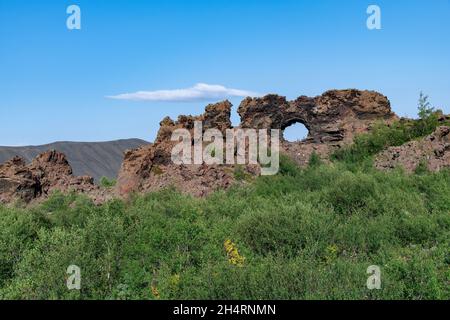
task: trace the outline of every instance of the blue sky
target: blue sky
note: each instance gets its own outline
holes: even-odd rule
[[[98,141],[134,137],[153,141],[162,118],[167,115],[175,118],[179,114],[201,114],[208,101],[172,102],[119,100],[105,97],[135,92],[189,88],[202,83],[261,93],[278,93],[292,99],[300,95],[318,95],[329,89],[355,88],[377,90],[390,98],[394,111],[400,115],[415,116],[418,96],[421,89],[430,96],[432,104],[450,114],[450,0],[398,0],[394,1],[336,0],[303,1],[225,0],[195,1],[94,0],[50,1],[0,0],[0,145],[17,145],[40,144],[63,140]],[[367,30],[366,25],[366,9],[371,4],[380,5],[382,15],[382,30]],[[81,8],[82,30],[68,30],[66,26],[66,8],[73,3]],[[231,100],[237,109],[241,98],[232,96]],[[238,123],[237,115],[233,114],[233,123]]]

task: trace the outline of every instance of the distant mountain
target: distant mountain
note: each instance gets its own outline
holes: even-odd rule
[[[124,151],[128,149],[134,149],[150,143],[143,140],[137,139],[126,139],[117,141],[101,142],[57,142],[45,145],[37,146],[11,147],[4,147],[0,146],[0,164],[16,156],[20,156],[29,162],[41,153],[50,150],[56,150],[64,153],[67,157],[75,175],[79,176],[84,175],[93,176],[97,182],[103,176],[110,178],[116,178],[120,168],[123,158]]]

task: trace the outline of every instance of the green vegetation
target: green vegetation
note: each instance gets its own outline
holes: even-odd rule
[[[430,96],[426,95],[422,92],[420,92],[420,94],[418,102],[418,114],[421,120],[422,119],[426,119],[430,117],[433,113],[435,111],[430,102],[428,101],[429,97]]]
[[[439,124],[438,118],[442,111],[435,111],[425,118],[416,120],[401,120],[389,125],[381,123],[374,126],[370,133],[362,134],[356,137],[353,145],[349,148],[344,148],[335,152],[332,156],[333,159],[350,163],[359,163],[370,158],[381,151],[391,146],[399,146],[409,141],[421,138],[430,134],[434,131]],[[442,125],[449,125],[449,123],[442,123]]]
[[[104,188],[111,188],[115,186],[117,182],[116,179],[110,179],[106,177],[102,177],[100,180],[100,186]]]
[[[114,200],[97,207],[83,196],[55,194],[43,204],[29,209],[0,207],[0,298],[7,299],[445,299],[450,300],[450,170],[433,173],[420,167],[410,176],[399,169],[389,172],[376,172],[371,163],[372,155],[389,145],[395,145],[424,134],[416,131],[419,122],[433,117],[432,113],[417,122],[401,122],[388,126],[379,126],[371,133],[358,137],[354,145],[335,154],[333,164],[323,164],[317,155],[312,155],[310,167],[300,169],[288,158],[282,156],[279,175],[260,177],[252,183],[217,192],[205,199],[198,199],[180,194],[174,189],[134,197],[128,201]],[[81,291],[66,289],[67,268],[70,264],[81,267]],[[367,268],[374,264],[381,268],[381,290],[367,290]],[[240,180],[246,180],[242,168],[237,167],[235,174]]]
[[[316,167],[321,165],[322,164],[322,160],[321,160],[319,155],[315,152],[313,152],[310,157],[308,164],[311,167]]]
[[[370,133],[360,135],[355,138],[354,143],[350,148],[346,148],[339,150],[332,155],[333,160],[343,161],[349,164],[359,163],[370,160],[372,156],[391,146],[399,146],[409,141],[422,138],[430,134],[440,125],[450,125],[450,123],[439,123],[438,119],[442,112],[441,110],[435,110],[428,101],[428,96],[420,93],[418,105],[418,110],[419,120],[402,119],[390,125],[380,123],[374,126]]]
[[[252,176],[247,172],[245,170],[243,165],[236,165],[233,172],[234,178],[238,181],[245,181],[249,182],[252,180]]]
[[[349,170],[344,162],[300,169],[282,157],[282,174],[270,177],[261,177],[248,186],[215,193],[207,199],[196,199],[168,190],[135,197],[128,202],[115,200],[98,207],[81,196],[56,194],[43,204],[31,209],[0,207],[0,298],[29,299],[235,299],[450,299],[450,259],[450,171],[407,176],[400,170],[389,173],[378,172],[372,169]],[[71,264],[79,265],[82,273],[82,290],[69,291],[65,285],[66,269]],[[382,289],[370,291],[366,287],[366,268],[371,265],[379,265],[382,272]]]

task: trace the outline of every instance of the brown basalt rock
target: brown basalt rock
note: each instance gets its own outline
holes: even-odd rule
[[[69,185],[72,178],[72,169],[67,160],[64,154],[53,150],[54,151],[48,151],[39,155],[34,159],[29,167],[35,177],[40,181],[43,193],[48,195],[52,189],[65,189]]]
[[[121,169],[119,175],[117,185],[117,190],[118,194],[123,196],[139,189],[143,180],[147,179],[149,177],[155,156],[154,147],[153,145],[149,145],[133,150],[128,150],[125,154]]]
[[[411,141],[399,147],[391,147],[379,154],[375,160],[375,167],[381,170],[389,170],[399,166],[403,167],[409,173],[414,172],[418,166],[422,163],[431,171],[438,171],[444,168],[450,168],[450,127],[446,126],[440,126],[432,134],[418,141]]]
[[[307,166],[312,155],[315,154],[325,163],[329,163],[329,156],[336,148],[330,144],[320,143],[312,143],[305,141],[293,142],[283,141],[281,145],[281,152],[287,155],[296,162],[299,166],[303,167]]]
[[[182,192],[196,196],[205,196],[216,190],[225,189],[231,186],[234,180],[233,171],[230,167],[213,165],[203,165],[187,165],[153,166],[147,178],[140,180],[138,191],[143,192],[157,191],[165,188],[174,187]]]
[[[171,157],[173,148],[179,141],[171,141],[173,132],[178,129],[187,129],[192,137],[192,146],[194,142],[194,123],[199,120],[202,124],[203,132],[208,129],[218,129],[225,135],[226,130],[232,128],[230,117],[232,104],[228,101],[215,104],[210,104],[205,109],[205,113],[199,116],[186,116],[182,115],[175,121],[167,117],[161,121],[157,137],[154,144],[145,146],[138,149],[127,151],[119,174],[116,192],[121,196],[126,196],[133,192],[149,192],[173,186],[184,192],[197,196],[203,196],[215,190],[228,188],[234,179],[232,166],[222,165],[208,166],[204,164],[178,165],[173,163]]]
[[[302,123],[309,131],[307,138],[300,142],[290,142],[283,140],[281,149],[301,165],[306,165],[314,152],[326,162],[329,154],[341,147],[352,142],[355,135],[369,131],[374,122],[381,121],[389,123],[399,119],[391,110],[389,100],[384,96],[376,92],[370,91],[348,90],[332,90],[313,98],[302,96],[293,101],[287,101],[285,97],[274,95],[268,95],[262,98],[246,98],[239,107],[238,112],[242,118],[241,126],[247,128],[271,128],[283,130],[295,123]]]
[[[39,155],[33,160],[31,164],[27,165],[23,159],[16,157],[0,166],[0,203],[10,203],[17,200],[21,200],[27,203],[43,200],[56,191],[60,191],[64,193],[71,192],[84,193],[91,197],[96,203],[101,202],[110,197],[94,184],[93,178],[85,176],[79,177],[72,176],[72,169],[67,160],[65,155],[59,152],[52,150]]]
[[[204,114],[197,116],[190,116],[180,115],[176,122],[169,117],[164,118],[160,123],[160,128],[156,137],[155,145],[171,141],[170,140],[173,132],[177,129],[187,129],[193,134],[194,124],[196,120],[202,122],[203,130],[215,128],[225,134],[225,130],[231,128],[232,126],[230,118],[231,116],[231,109],[232,105],[228,100],[206,106]]]
[[[331,152],[351,142],[356,134],[368,131],[376,121],[392,122],[398,118],[391,110],[389,100],[381,94],[371,91],[345,90],[333,90],[313,98],[302,96],[293,101],[277,95],[270,95],[260,98],[245,98],[239,106],[238,112],[241,117],[241,125],[233,129],[230,118],[232,104],[228,101],[208,105],[201,116],[181,116],[175,121],[167,117],[161,121],[157,137],[154,143],[125,153],[118,179],[117,185],[113,192],[106,191],[95,185],[91,177],[74,177],[70,166],[64,154],[54,151],[50,151],[40,155],[29,166],[17,157],[0,166],[0,202],[11,202],[13,198],[20,198],[27,202],[43,199],[56,190],[64,192],[74,191],[84,193],[98,203],[110,198],[115,194],[124,197],[134,192],[147,192],[173,186],[183,192],[198,196],[204,196],[215,190],[228,188],[237,182],[238,171],[241,181],[259,175],[261,171],[260,165],[237,165],[175,164],[171,159],[173,147],[180,141],[170,141],[176,129],[187,129],[191,136],[191,149],[195,145],[194,124],[196,120],[202,123],[203,131],[214,128],[219,130],[225,138],[227,130],[248,128],[259,129],[284,129],[297,122],[304,124],[309,131],[309,135],[304,141],[296,142],[281,141],[281,151],[287,154],[301,165],[307,165],[313,152],[326,161]],[[430,162],[430,166],[441,166],[448,154],[446,145],[439,144],[440,150],[437,146],[432,149],[437,160]],[[210,143],[203,142],[203,146]]]
[[[381,94],[371,91],[347,90],[334,90],[327,92],[320,96],[313,98],[302,96],[293,101],[288,102],[285,97],[274,95],[268,95],[262,98],[246,98],[239,107],[238,112],[241,117],[241,126],[245,128],[270,128],[283,130],[295,123],[302,123],[310,131],[306,141],[317,143],[330,143],[336,145],[351,142],[355,134],[367,131],[371,124],[378,120],[391,121],[398,119],[391,110],[389,100]]]
[[[204,130],[212,128],[215,128],[219,130],[223,133],[228,129],[232,127],[232,124],[230,119],[231,115],[231,111],[232,105],[228,100],[225,101],[209,105],[205,108],[205,112],[203,116],[203,126]]]
[[[0,164],[0,203],[6,203],[20,200],[28,202],[41,195],[41,186],[39,180],[35,177],[33,173],[26,165],[24,160],[20,157],[16,157],[3,164]]]
[[[238,110],[241,120],[240,128],[269,129],[284,129],[297,122],[304,124],[310,132],[306,140],[299,142],[290,142],[283,140],[281,144],[281,151],[287,154],[301,165],[306,165],[314,152],[326,161],[330,153],[343,145],[351,142],[355,134],[368,131],[375,121],[389,122],[398,118],[391,110],[389,100],[381,94],[370,91],[346,90],[327,91],[321,96],[313,98],[302,96],[293,101],[287,101],[285,97],[270,95],[260,98],[247,98],[243,100]],[[171,150],[176,143],[170,140],[175,129],[187,129],[193,138],[194,121],[202,121],[203,129],[216,128],[223,132],[232,128],[230,118],[231,102],[225,101],[220,103],[209,105],[205,108],[205,113],[199,116],[179,116],[176,122],[168,117],[162,120],[155,144],[127,152],[118,178],[117,191],[120,196],[125,196],[133,192],[155,191],[165,187],[174,186],[184,192],[198,196],[206,195],[216,189],[227,188],[235,183],[234,173],[238,166],[231,165],[175,165],[171,160]],[[245,175],[254,176],[260,173],[259,165],[244,166]]]

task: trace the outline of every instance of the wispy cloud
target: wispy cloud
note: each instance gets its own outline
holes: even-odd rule
[[[145,91],[140,91],[133,93],[127,93],[106,97],[108,98],[120,100],[145,101],[162,102],[187,102],[208,101],[225,99],[235,97],[243,97],[250,96],[254,97],[262,95],[255,92],[230,88],[220,85],[212,85],[201,83],[199,83],[190,88],[169,90]]]

